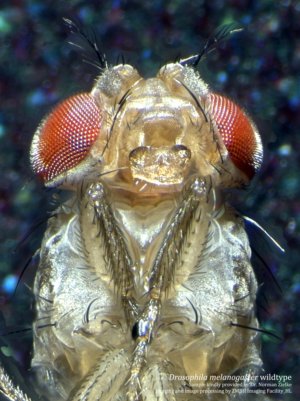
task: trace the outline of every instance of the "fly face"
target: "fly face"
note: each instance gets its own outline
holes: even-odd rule
[[[258,327],[254,312],[256,282],[250,262],[250,249],[241,218],[223,201],[222,190],[242,186],[250,180],[261,163],[262,146],[255,126],[242,109],[227,98],[211,92],[194,69],[179,62],[162,67],[155,78],[144,79],[128,64],[105,69],[90,93],[78,94],[62,102],[41,124],[34,137],[31,152],[32,167],[48,187],[59,186],[74,193],[49,221],[40,251],[40,264],[35,281],[37,317],[34,326],[34,354],[32,365],[36,369],[39,382],[50,400],[129,400],[184,400],[199,399],[196,390],[201,385],[206,386],[211,375],[258,371],[261,365],[256,334],[241,326]]]
[[[108,175],[111,180],[132,192],[173,192],[184,185],[188,178],[193,175],[214,180],[214,186],[223,187],[238,186],[252,177],[261,163],[262,151],[260,139],[255,127],[251,121],[240,108],[228,99],[210,92],[207,86],[192,68],[183,66],[179,63],[163,66],[155,79],[143,79],[130,65],[122,65],[106,70],[98,79],[91,93],[80,94],[63,102],[40,126],[34,138],[31,154],[33,168],[48,186],[55,186],[60,184],[74,186],[83,181],[94,180],[97,175]]]

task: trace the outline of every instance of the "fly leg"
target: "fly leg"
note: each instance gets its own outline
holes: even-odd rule
[[[1,364],[0,365],[0,394],[4,395],[5,399],[5,400],[12,401],[31,401],[31,399],[17,386],[15,386],[13,382],[9,376],[5,371]]]
[[[159,297],[155,296],[155,292],[152,290],[150,294],[150,300],[144,310],[140,318],[134,326],[133,329],[133,336],[136,340],[137,344],[134,351],[132,365],[128,382],[127,401],[137,401],[139,398],[139,394],[141,390],[141,385],[140,381],[142,369],[146,361],[146,355],[149,343],[150,343],[154,327],[157,320],[158,320],[161,303]]]
[[[147,350],[151,341],[156,324],[159,319],[162,299],[171,284],[180,259],[180,254],[186,240],[188,231],[197,211],[199,207],[199,197],[206,195],[206,188],[202,180],[195,179],[188,187],[181,202],[168,227],[166,234],[155,259],[151,270],[149,282],[150,290],[148,294],[150,298],[138,320],[133,327],[133,336],[136,340],[136,347],[134,351],[133,360],[128,385],[127,397],[128,401],[136,401],[140,399],[141,387],[141,379],[143,375],[143,371],[146,361]]]
[[[125,396],[122,389],[128,373],[129,366],[128,351],[122,349],[120,350],[116,350],[110,351],[103,357],[99,361],[81,382],[79,386],[74,389],[69,397],[68,401],[94,401],[98,400],[105,401],[109,401],[121,399],[124,400]]]
[[[102,184],[98,183],[90,186],[88,193],[89,198],[92,203],[99,226],[104,240],[107,258],[108,266],[111,272],[116,288],[119,292],[121,297],[127,321],[129,323],[131,319],[135,320],[138,314],[138,310],[135,299],[133,295],[133,287],[134,279],[132,275],[132,262],[128,253],[125,242],[116,221],[110,205],[106,198],[105,190]]]

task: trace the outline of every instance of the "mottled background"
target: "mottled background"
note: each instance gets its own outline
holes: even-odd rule
[[[261,235],[250,230],[256,248],[261,253],[280,286],[280,290],[262,263],[256,262],[258,275],[265,284],[261,289],[259,313],[264,327],[275,332],[283,338],[282,342],[263,335],[263,349],[266,373],[292,374],[294,378],[293,396],[284,400],[296,400],[300,396],[299,379],[299,316],[300,274],[298,267],[300,260],[300,184],[299,180],[300,146],[299,126],[300,118],[300,2],[289,0],[273,1],[229,0],[190,1],[176,0],[163,2],[159,0],[127,1],[42,1],[2,0],[0,4],[0,101],[0,245],[1,333],[0,342],[2,352],[8,356],[12,352],[8,345],[13,344],[16,358],[27,367],[26,344],[30,343],[30,326],[31,306],[28,297],[35,266],[27,267],[14,296],[13,289],[27,261],[39,244],[50,204],[51,193],[45,191],[33,176],[29,165],[28,152],[33,133],[42,117],[59,100],[78,91],[89,90],[98,72],[96,68],[82,62],[82,55],[69,45],[70,36],[61,18],[66,17],[79,21],[90,34],[94,32],[111,65],[124,56],[126,61],[137,66],[142,74],[151,75],[163,64],[195,53],[202,49],[206,38],[220,25],[236,21],[246,29],[241,33],[234,35],[201,63],[199,69],[214,90],[225,93],[245,107],[253,117],[260,130],[265,148],[265,157],[262,169],[247,192],[234,196],[234,202],[240,211],[255,219],[286,248],[284,256],[276,248],[268,245]]]

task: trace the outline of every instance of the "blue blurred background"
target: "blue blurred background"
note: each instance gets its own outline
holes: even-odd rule
[[[2,0],[0,7],[0,172],[0,271],[1,309],[0,350],[8,357],[13,353],[21,365],[21,369],[27,369],[30,356],[27,346],[31,344],[30,321],[32,315],[31,288],[35,267],[32,263],[22,272],[39,244],[51,206],[51,192],[44,190],[30,170],[28,154],[32,135],[43,116],[60,100],[73,93],[90,89],[99,71],[82,61],[83,56],[67,43],[73,39],[61,18],[66,17],[79,22],[90,35],[95,35],[110,64],[115,64],[123,57],[144,75],[151,76],[165,63],[200,52],[206,40],[220,25],[235,22],[244,27],[244,31],[231,37],[199,64],[199,70],[212,89],[227,95],[246,108],[258,126],[264,143],[265,154],[263,167],[248,190],[232,196],[232,201],[239,210],[257,221],[286,248],[284,256],[276,248],[267,244],[255,230],[248,229],[254,245],[278,281],[278,286],[257,257],[254,261],[259,280],[265,284],[260,288],[259,313],[263,327],[276,332],[284,341],[277,341],[268,336],[263,335],[263,351],[266,373],[293,374],[293,396],[283,399],[296,400],[300,396],[299,353],[300,238],[300,183],[299,179],[300,157],[300,23],[300,2],[290,0],[270,1],[233,0],[187,1],[182,0],[84,1],[72,0],[65,2],[45,0],[41,1]],[[21,274],[21,279],[15,294],[14,289]]]

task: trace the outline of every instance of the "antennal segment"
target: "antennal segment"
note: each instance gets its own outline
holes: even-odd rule
[[[197,66],[201,59],[202,59],[208,54],[216,49],[220,44],[226,40],[234,33],[242,31],[244,29],[236,23],[231,23],[229,24],[223,25],[217,28],[215,32],[208,38],[202,50],[199,54],[193,55],[185,59],[180,60],[179,63],[183,66],[193,66],[193,67]]]

